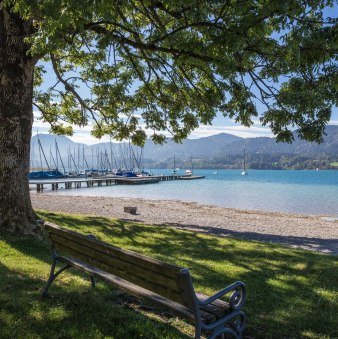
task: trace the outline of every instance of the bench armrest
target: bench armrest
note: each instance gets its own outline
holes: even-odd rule
[[[208,298],[203,300],[199,300],[199,305],[201,306],[205,306],[213,302],[218,299],[219,299],[230,292],[233,291],[233,292],[230,297],[229,303],[231,311],[232,310],[239,310],[244,306],[246,299],[246,288],[244,283],[240,281],[237,281],[218,292],[212,296]]]

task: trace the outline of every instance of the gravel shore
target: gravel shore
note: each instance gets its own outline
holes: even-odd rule
[[[221,236],[234,236],[254,240],[274,242],[279,244],[332,254],[338,254],[338,221],[326,219],[323,216],[300,215],[275,212],[253,211],[226,208],[187,202],[168,200],[148,200],[127,198],[68,196],[60,196],[44,194],[31,194],[34,209],[41,209],[50,211],[110,217],[152,224],[165,225]],[[124,212],[124,206],[137,206],[137,214],[133,215]]]

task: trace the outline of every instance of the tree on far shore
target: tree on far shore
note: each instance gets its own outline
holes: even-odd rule
[[[142,145],[146,138],[145,129],[152,131],[151,138],[158,143],[165,141],[164,132],[170,132],[175,141],[180,141],[201,124],[210,124],[217,113],[235,120],[245,126],[251,126],[253,117],[259,117],[263,125],[269,126],[279,141],[292,141],[292,129],[298,129],[298,135],[303,139],[320,142],[331,115],[331,107],[337,104],[337,19],[324,16],[326,7],[334,5],[334,1],[311,0],[261,1],[242,1],[190,0],[158,1],[154,0],[122,1],[0,0],[0,230],[19,233],[35,232],[35,220],[30,200],[28,181],[30,145],[33,119],[33,105],[41,112],[43,120],[50,123],[52,133],[71,135],[72,131],[68,124],[84,125],[95,121],[92,133],[98,137],[108,134],[117,139],[130,138],[135,144]],[[41,87],[45,74],[51,70],[55,73],[55,83],[42,92]]]

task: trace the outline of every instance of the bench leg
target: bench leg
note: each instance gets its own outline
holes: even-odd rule
[[[195,324],[195,337],[193,338],[197,339],[201,339],[202,330],[200,321],[197,320]]]
[[[197,339],[201,339],[201,332],[197,330],[195,330],[195,337],[193,338]]]
[[[92,287],[95,288],[96,284],[95,283],[94,276],[92,275],[90,275],[90,279]]]
[[[223,327],[221,328],[216,328],[210,336],[208,336],[208,339],[224,338],[225,333],[226,334],[228,334],[232,335],[232,338],[236,339],[240,339],[241,337],[233,330],[229,328]]]
[[[55,270],[57,262],[57,258],[54,258],[52,264],[50,274],[47,282],[44,288],[41,293],[42,297],[44,297],[48,294],[48,290],[50,286],[57,277],[60,274],[67,269],[71,267],[70,265],[66,265],[60,269],[55,273]]]
[[[224,338],[225,334],[230,334],[233,338],[238,339],[242,338],[242,334],[244,330],[246,323],[246,316],[244,312],[241,311],[235,316],[237,319],[234,318],[232,324],[226,323],[215,328],[208,338],[208,339],[223,338]]]

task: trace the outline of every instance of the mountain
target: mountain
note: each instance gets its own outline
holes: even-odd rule
[[[261,137],[251,138],[242,138],[224,133],[198,139],[188,139],[179,144],[175,143],[169,137],[164,145],[155,145],[151,140],[147,140],[142,152],[146,167],[172,167],[174,155],[177,161],[176,166],[187,167],[191,155],[194,160],[194,167],[237,168],[241,166],[244,148],[246,150],[249,166],[253,168],[330,168],[330,162],[338,161],[338,126],[327,126],[323,144],[319,144],[307,142],[296,137],[294,143],[277,143],[274,138]],[[55,140],[57,143],[64,163],[71,166],[70,162],[85,163],[84,157],[90,166],[99,166],[100,159],[104,157],[108,160],[114,155],[116,166],[122,165],[122,158],[139,158],[142,150],[136,146],[131,151],[127,143],[101,143],[89,146],[84,144],[76,143],[64,136],[59,136],[44,134],[39,135],[47,161],[53,162],[52,157],[56,158],[55,151]],[[32,161],[39,164],[43,158],[38,143],[38,136],[33,136],[32,141]],[[69,156],[71,152],[73,160]]]
[[[39,138],[45,152],[49,154],[49,150],[55,151],[55,141],[57,141],[58,147],[60,151],[61,154],[66,154],[69,149],[69,148],[73,150],[73,148],[79,146],[77,145],[88,147],[87,145],[79,144],[74,142],[67,137],[65,136],[61,136],[49,134],[39,134],[39,136],[36,135],[32,137],[31,142],[31,149],[37,152],[39,151],[38,138]]]
[[[338,126],[329,125],[326,129],[326,135],[322,144],[318,144],[313,142],[309,142],[299,139],[295,133],[295,141],[292,143],[277,143],[274,138],[261,137],[242,139],[236,141],[224,148],[220,149],[213,154],[218,157],[233,154],[237,154],[245,148],[248,154],[296,154],[300,155],[311,154],[338,154]]]
[[[224,133],[197,139],[189,139],[185,140],[181,143],[176,143],[170,138],[168,138],[166,143],[162,145],[154,144],[152,140],[147,140],[143,152],[145,157],[154,160],[164,160],[169,157],[173,158],[174,154],[177,159],[183,159],[190,158],[190,156],[197,157],[209,157],[213,153],[215,149],[219,149],[236,141],[242,140],[242,138],[232,135]],[[90,147],[105,149],[109,149],[110,145],[109,143],[102,143],[98,145],[100,146],[94,145]],[[113,143],[115,149],[119,149],[118,144]]]
[[[177,159],[184,159],[192,157],[209,157],[213,154],[214,150],[219,149],[225,147],[233,142],[241,140],[241,138],[230,134],[223,133],[217,135],[196,139],[189,139],[185,140],[180,144],[175,143],[172,139],[168,139],[166,144],[162,145],[156,145],[149,139],[146,144],[144,153],[147,158],[156,159],[164,159],[164,156],[173,158],[174,154]]]

